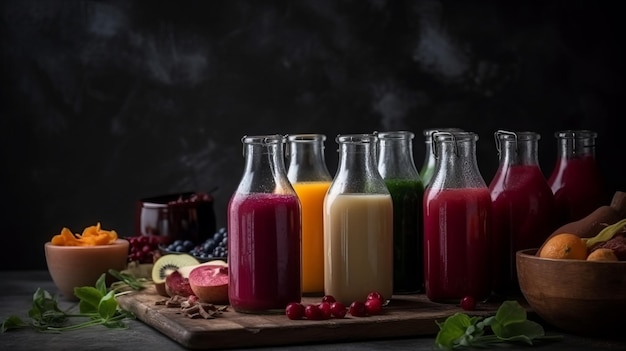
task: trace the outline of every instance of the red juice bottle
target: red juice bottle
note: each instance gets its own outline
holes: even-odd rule
[[[516,269],[516,252],[519,250],[539,247],[556,227],[556,208],[553,194],[538,164],[538,142],[540,135],[533,132],[520,132],[498,131],[494,134],[496,141],[496,146],[499,152],[499,167],[489,186],[492,202],[493,224],[492,248],[494,283],[494,292],[500,296],[519,295],[519,288]]]
[[[424,250],[425,284],[426,295],[432,302],[459,303],[460,299],[466,296],[471,296],[478,300],[484,300],[490,295],[492,282],[490,269],[491,261],[490,255],[491,217],[491,200],[489,191],[478,169],[476,158],[476,143],[478,136],[471,132],[434,132],[433,137],[433,147],[437,160],[435,172],[430,184],[426,188],[423,201],[424,221]]]
[[[603,205],[606,201],[604,180],[596,163],[595,148],[595,141],[598,133],[587,130],[566,130],[554,133],[558,143],[558,151],[556,165],[547,181],[554,195],[559,217],[559,226],[582,218],[594,211],[598,207]]]
[[[283,313],[288,303],[301,301],[301,206],[300,201],[287,177],[283,155],[284,136],[276,135],[250,136],[242,138],[246,162],[243,176],[228,205],[228,219],[229,247],[228,254],[229,276],[229,296],[230,304],[235,311],[246,313]]]

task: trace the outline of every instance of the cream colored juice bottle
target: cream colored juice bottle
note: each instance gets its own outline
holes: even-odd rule
[[[392,241],[388,240],[391,236],[393,231],[392,220],[393,216],[391,196],[382,194],[341,194],[334,196],[329,196],[326,203],[325,212],[329,220],[325,222],[325,233],[329,233],[325,239],[326,264],[325,269],[325,280],[326,294],[334,296],[338,300],[347,305],[355,301],[364,301],[369,292],[379,292],[388,300],[392,295],[393,256]]]
[[[348,305],[355,301],[364,301],[370,292],[378,292],[387,300],[391,299],[393,287],[393,208],[391,196],[376,166],[374,149],[377,139],[374,134],[354,134],[350,135],[339,135],[336,140],[339,145],[339,167],[325,198],[323,218],[324,226],[324,286],[326,295],[331,295],[344,304]]]

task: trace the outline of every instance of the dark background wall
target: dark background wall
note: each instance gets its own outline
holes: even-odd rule
[[[0,257],[2,269],[45,268],[43,244],[65,226],[76,232],[99,221],[124,236],[133,235],[135,200],[146,196],[182,191],[206,191],[217,185],[215,196],[218,226],[225,226],[227,201],[237,185],[243,166],[240,138],[247,134],[315,132],[328,135],[326,154],[329,170],[335,172],[337,159],[334,137],[338,134],[404,129],[415,132],[415,161],[419,168],[424,158],[422,130],[433,127],[459,127],[479,133],[478,163],[487,184],[498,166],[493,134],[498,129],[537,131],[541,134],[539,161],[546,176],[552,170],[556,151],[555,130],[590,128],[598,132],[597,155],[607,183],[607,200],[615,190],[626,190],[624,167],[624,35],[623,17],[615,1],[444,1],[440,0],[298,1],[36,1],[6,0],[0,2],[2,64],[0,114],[1,185],[4,203],[0,221],[5,251]]]

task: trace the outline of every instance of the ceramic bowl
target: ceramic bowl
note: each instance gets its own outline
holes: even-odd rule
[[[580,260],[542,258],[535,256],[537,249],[520,250],[516,254],[516,260],[519,285],[524,296],[532,310],[545,321],[563,331],[578,335],[624,338],[622,323],[615,323],[626,318],[626,261],[612,262],[596,262]]]
[[[122,239],[118,239],[113,243],[108,245],[88,246],[66,246],[54,245],[50,242],[45,243],[45,253],[48,270],[55,285],[59,291],[62,297],[68,300],[77,300],[74,291],[74,287],[90,286],[94,286],[99,277],[110,269],[114,269],[120,271],[126,268],[129,250],[129,241]],[[107,287],[113,280],[110,275],[107,275]]]

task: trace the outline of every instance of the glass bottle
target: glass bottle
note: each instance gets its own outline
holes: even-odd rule
[[[604,181],[596,161],[595,144],[597,133],[589,130],[565,130],[554,133],[557,140],[557,154],[556,163],[550,176],[548,182],[555,197],[556,206],[559,213],[560,225],[581,219],[605,203],[605,189]]]
[[[325,294],[334,296],[339,301],[347,305],[355,301],[364,301],[370,292],[378,292],[387,300],[391,299],[393,287],[393,208],[391,196],[376,167],[374,149],[377,138],[371,134],[338,135],[336,141],[339,145],[339,156],[338,169],[324,201],[324,253]]]
[[[424,229],[425,289],[427,297],[432,301],[446,303],[458,303],[464,296],[472,296],[477,300],[486,299],[491,291],[491,275],[490,271],[491,257],[490,246],[491,224],[491,200],[488,188],[478,169],[476,157],[476,142],[479,136],[472,132],[433,132],[433,150],[437,158],[435,171],[430,185],[426,188],[424,198]]]
[[[393,259],[393,292],[399,294],[416,293],[423,290],[423,229],[422,222],[423,212],[422,205],[424,188],[414,162],[412,147],[414,133],[406,131],[377,132],[378,142],[378,171],[384,180],[392,198],[393,206]]]
[[[229,299],[231,305],[235,311],[247,313],[282,313],[289,302],[299,302],[301,298],[301,211],[300,202],[286,175],[283,150],[285,139],[282,135],[262,135],[260,136],[243,136],[242,141],[244,148],[245,165],[242,178],[228,205],[228,225]]]
[[[534,132],[515,132],[500,130],[494,133],[495,141],[499,156],[499,166],[489,186],[492,203],[493,225],[492,247],[494,282],[494,292],[499,295],[519,295],[516,267],[516,251],[524,249],[540,247],[545,240],[556,227],[556,208],[553,194],[539,166],[538,159],[538,143],[540,135]]]
[[[425,146],[425,151],[423,164],[419,172],[424,188],[429,184],[435,169],[436,158],[432,150],[432,134],[437,131],[448,132],[458,132],[463,130],[459,128],[432,128],[430,129],[426,129],[423,131]]]
[[[327,168],[324,155],[324,143],[327,136],[320,134],[296,134],[287,136],[287,142],[286,154],[289,161],[287,176],[300,200],[302,213],[302,295],[321,295],[324,291],[323,202],[331,182],[332,178]]]

